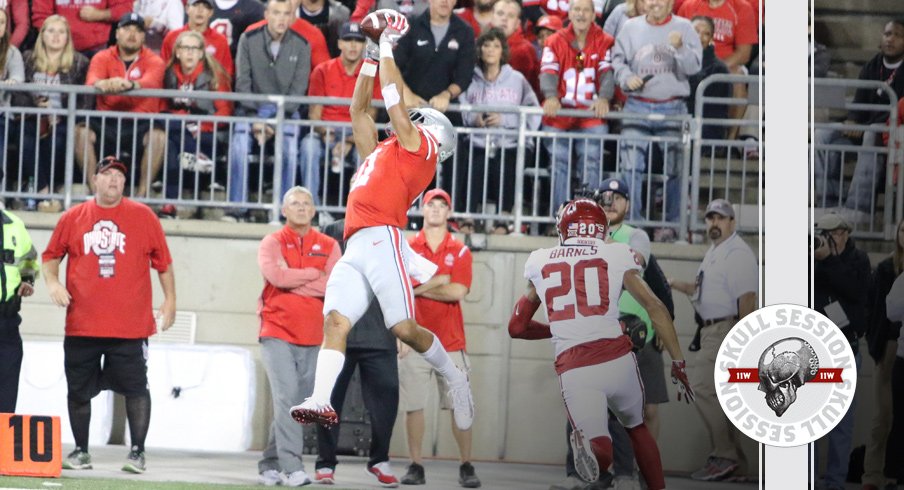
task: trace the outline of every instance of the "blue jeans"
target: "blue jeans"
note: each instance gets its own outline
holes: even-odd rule
[[[231,140],[230,165],[230,170],[228,182],[228,198],[230,202],[246,202],[248,198],[248,182],[247,177],[248,157],[252,149],[252,136],[249,123],[236,123],[234,127],[234,133]],[[291,187],[295,185],[298,167],[298,137],[299,127],[294,124],[284,124],[283,129],[282,152],[282,187],[280,195],[284,193]]]
[[[827,460],[826,469],[822,478],[824,484],[828,489],[844,488],[848,472],[850,452],[852,445],[856,405],[856,397],[852,397],[850,407],[837,426],[824,437],[828,443]],[[859,374],[862,363],[862,356],[858,351],[855,355],[855,363]]]
[[[827,150],[817,149],[815,160],[816,207],[833,207],[842,205],[847,208],[869,213],[876,199],[876,191],[885,178],[885,158],[872,151],[858,150],[854,173],[846,196],[841,195],[842,177],[841,150]],[[855,145],[852,141],[836,129],[818,129],[815,136],[817,145]],[[862,147],[881,146],[880,134],[888,128],[885,124],[874,124],[875,130],[863,131]]]
[[[301,185],[305,186],[314,196],[314,204],[320,206],[322,164],[324,164],[324,154],[330,152],[339,140],[337,136],[327,149],[322,136],[313,130],[302,139],[300,147],[299,162],[301,173]],[[332,161],[329,156],[326,161]]]
[[[630,221],[637,221],[643,219],[643,198],[644,182],[649,171],[650,153],[653,144],[640,138],[646,136],[656,136],[675,137],[680,136],[681,130],[680,122],[675,121],[633,120],[625,120],[621,135],[625,138],[619,144],[619,170],[630,189]],[[672,223],[678,222],[680,216],[681,180],[679,173],[681,153],[681,144],[677,142],[655,142],[659,146],[665,160],[663,167],[665,182],[665,220]],[[629,97],[622,112],[640,114],[653,114],[674,116],[687,114],[686,102],[682,99],[659,103],[652,103],[639,100],[633,97]],[[648,201],[652,202],[651,189],[647,188]]]
[[[559,205],[573,197],[573,191],[571,187],[572,173],[570,164],[572,155],[571,150],[572,143],[577,156],[575,172],[580,176],[580,183],[592,189],[596,189],[601,181],[602,155],[602,140],[598,138],[578,138],[564,137],[562,138],[544,138],[543,143],[552,160],[553,190],[553,210],[558,209]],[[581,129],[564,130],[544,125],[542,130],[548,132],[559,132],[564,134],[573,135],[584,133],[596,136],[608,134],[608,124]]]

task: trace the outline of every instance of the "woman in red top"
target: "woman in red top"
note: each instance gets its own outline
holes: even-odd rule
[[[194,119],[189,117],[181,120],[170,122],[167,167],[166,198],[179,197],[179,168],[194,173],[211,173],[217,156],[215,146],[219,128],[209,119]],[[178,36],[164,79],[164,88],[188,92],[199,91],[231,92],[229,76],[222,66],[205,50],[205,42],[202,35],[193,31],[186,31]],[[168,113],[203,116],[230,116],[234,110],[232,102],[220,99],[204,99],[192,97],[172,98],[168,106]]]

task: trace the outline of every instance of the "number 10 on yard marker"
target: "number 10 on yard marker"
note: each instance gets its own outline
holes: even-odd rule
[[[0,415],[0,475],[50,477],[60,477],[62,457],[61,452],[60,417],[56,416],[21,415],[4,413]]]

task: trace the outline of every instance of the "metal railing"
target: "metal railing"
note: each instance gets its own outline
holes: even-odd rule
[[[814,174],[812,191],[814,206],[822,211],[835,210],[844,213],[854,227],[857,236],[868,238],[893,239],[895,223],[904,217],[904,180],[899,176],[895,185],[895,167],[901,165],[902,156],[895,142],[900,138],[898,125],[897,102],[898,98],[893,89],[885,82],[827,78],[812,80],[814,109],[843,109],[847,111],[871,113],[873,123],[859,124],[812,120],[814,158],[811,163]],[[867,90],[886,94],[889,102],[885,104],[872,104],[854,103],[852,91]],[[892,135],[885,144],[882,140],[883,134]]]
[[[271,104],[275,110],[270,117],[119,113],[77,109],[75,95],[99,95],[92,87],[23,84],[6,86],[3,90],[63,94],[69,101],[61,108],[8,107],[1,109],[0,120],[6,126],[0,136],[7,150],[10,144],[20,144],[15,163],[2,152],[3,186],[5,196],[29,200],[60,199],[65,208],[87,196],[87,189],[73,184],[89,185],[89,177],[74,178],[90,155],[82,127],[94,127],[97,146],[103,148],[121,136],[121,124],[147,124],[162,133],[162,145],[151,140],[146,147],[140,134],[133,134],[129,141],[112,144],[116,152],[125,152],[133,160],[126,194],[150,205],[171,204],[229,210],[262,210],[273,223],[279,219],[285,148],[302,151],[302,135],[315,127],[327,127],[327,134],[349,135],[352,131],[347,123],[291,119],[282,111],[286,104],[349,105],[349,99],[318,97],[290,97],[226,93],[191,92],[191,99]],[[642,115],[616,111],[606,116],[610,125],[638,120],[673,121],[680,129],[672,136],[625,137],[621,135],[549,131],[531,128],[530,120],[543,114],[539,107],[452,105],[449,110],[464,113],[500,112],[518,115],[518,127],[505,130],[468,127],[457,127],[460,144],[455,156],[437,169],[437,183],[453,194],[455,215],[512,224],[515,232],[554,222],[553,190],[561,180],[552,163],[557,155],[546,148],[560,141],[570,154],[564,182],[569,196],[583,183],[594,189],[600,182],[584,182],[588,174],[599,180],[612,176],[629,177],[618,164],[626,148],[644,147],[649,157],[658,149],[679,154],[675,171],[653,170],[649,162],[642,180],[645,194],[642,218],[631,222],[639,226],[672,228],[683,238],[700,227],[700,188],[709,188],[710,197],[728,197],[740,179],[741,201],[753,190],[746,182],[752,176],[745,165],[734,166],[729,152],[724,171],[727,180],[724,186],[714,178],[716,165],[701,166],[706,147],[747,148],[751,143],[722,140],[704,140],[696,137],[702,124],[759,124],[741,121],[729,122],[704,119],[700,110],[696,116]],[[66,130],[49,134],[50,159],[59,159],[63,177],[52,170],[48,192],[28,185],[24,165],[31,160],[20,147],[27,135],[23,120],[54,117]],[[336,161],[327,147],[321,155],[317,193],[322,211],[344,213],[349,180],[358,162],[354,155]],[[258,122],[275,127],[270,145],[254,145],[250,155],[235,154],[237,127]],[[186,152],[186,127],[209,125],[209,155],[198,144],[193,152]],[[666,205],[675,186],[666,185],[678,178],[679,211],[677,220],[666,220]],[[142,90],[127,94],[135,97],[186,98],[186,92],[173,90]],[[484,152],[481,160],[475,160],[475,145],[489,149],[492,140],[505,135],[517,143]],[[600,153],[583,156],[584,174],[575,175],[578,154],[575,148],[590,143]],[[140,154],[164,155],[161,169],[156,175],[152,163],[142,168]],[[493,186],[489,186],[492,158],[500,158],[507,165]],[[44,163],[39,147],[30,175],[39,181],[38,165]],[[248,186],[248,198],[229,200],[227,196],[236,194],[238,185]],[[561,110],[559,116],[591,117],[588,111]],[[758,77],[723,77],[719,81],[755,81]],[[204,172],[187,164],[200,160],[207,165]],[[235,161],[245,173],[245,179],[237,179]],[[472,181],[479,167],[483,167],[482,179]],[[283,144],[286,137],[296,139],[291,147]],[[697,108],[710,101],[698,96]],[[147,186],[137,195],[143,177]],[[706,79],[697,94],[704,93]]]

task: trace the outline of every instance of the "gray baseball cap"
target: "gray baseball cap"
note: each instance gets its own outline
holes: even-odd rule
[[[815,227],[817,230],[830,231],[841,228],[842,229],[850,230],[852,228],[847,221],[842,215],[834,213],[829,213],[824,215],[823,215],[816,220]]]
[[[714,213],[719,214],[725,217],[735,218],[735,213],[731,203],[724,199],[715,199],[708,204],[704,216],[707,217]]]

